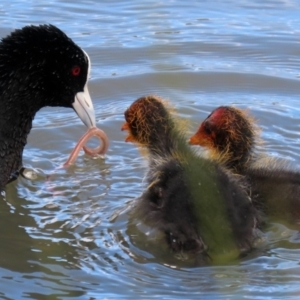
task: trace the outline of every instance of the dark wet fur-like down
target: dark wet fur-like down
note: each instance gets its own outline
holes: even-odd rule
[[[214,188],[218,189],[219,199],[215,202],[209,194],[202,194],[200,188],[198,188],[199,194],[195,196],[190,192],[191,184],[185,176],[185,171],[183,166],[175,159],[171,159],[166,162],[161,164],[154,170],[149,171],[147,179],[150,185],[138,200],[135,208],[137,216],[142,219],[145,223],[158,229],[164,232],[168,243],[171,249],[176,252],[183,251],[192,252],[205,257],[211,257],[213,261],[215,253],[230,251],[231,247],[239,252],[238,256],[248,252],[252,247],[253,242],[257,236],[256,228],[260,218],[258,213],[247,196],[244,190],[240,188],[235,180],[232,180],[228,174],[216,165],[211,165],[211,169],[208,173],[208,177],[215,178],[215,184]],[[210,228],[212,223],[214,228]],[[203,201],[202,205],[198,204]],[[201,235],[205,236],[204,240]],[[215,173],[211,175],[211,171]],[[226,245],[222,244],[224,241]]]
[[[285,221],[290,224],[300,223],[300,173],[298,172],[279,167],[275,168],[269,168],[258,167],[246,169],[244,173],[248,178],[251,188],[251,193],[254,204],[259,210],[263,211],[275,221]]]
[[[253,119],[243,111],[233,107],[222,106],[215,109],[203,122],[200,126],[196,134],[190,140],[192,144],[196,144],[207,147],[210,150],[211,158],[220,164],[224,165],[235,173],[245,176],[249,186],[249,195],[253,198],[253,203],[257,209],[276,221],[286,221],[292,224],[300,222],[300,172],[288,168],[287,163],[266,157],[259,164],[258,155],[254,152],[258,137],[256,133],[257,129]]]
[[[147,174],[147,181],[150,185],[139,199],[138,198],[136,209],[138,216],[148,224],[162,231],[166,234],[166,239],[171,248],[175,251],[190,250],[198,252],[202,252],[207,248],[199,234],[197,228],[197,222],[196,217],[193,212],[193,208],[191,196],[184,178],[182,168],[178,161],[172,159],[161,164]]]
[[[236,258],[251,249],[257,236],[257,229],[260,218],[246,192],[247,189],[242,179],[225,170],[214,162],[197,156],[187,143],[187,139],[178,127],[175,120],[157,98],[149,96],[137,100],[141,105],[144,101],[158,107],[158,110],[144,110],[154,118],[143,121],[143,125],[147,127],[142,145],[148,150],[148,159],[149,169],[146,177],[147,187],[143,194],[137,199],[133,214],[147,224],[165,233],[166,240],[172,250],[176,252],[188,252],[217,261],[221,255],[228,253],[231,258]],[[134,122],[135,130],[130,132],[135,138],[143,128]],[[160,128],[157,125],[156,119],[160,119]],[[151,142],[145,136],[151,134]],[[163,118],[158,118],[162,115],[159,111],[163,111]],[[127,122],[135,119],[126,118]],[[157,112],[159,116],[153,116]]]

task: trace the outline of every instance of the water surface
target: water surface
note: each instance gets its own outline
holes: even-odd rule
[[[281,224],[274,223],[265,234],[265,242],[246,258],[226,266],[195,267],[192,263],[171,253],[158,236],[152,235],[148,228],[129,219],[128,208],[134,199],[142,193],[145,170],[144,159],[133,145],[124,142],[125,134],[120,131],[125,109],[138,97],[148,94],[156,94],[169,99],[182,117],[190,119],[190,133],[194,132],[199,124],[212,109],[220,105],[231,105],[247,109],[254,115],[262,129],[262,138],[266,141],[261,150],[275,156],[287,159],[296,167],[300,167],[300,107],[299,103],[300,1],[249,1],[138,1],[134,0],[100,1],[11,1],[3,0],[0,5],[0,36],[4,36],[14,29],[30,24],[51,23],[61,28],[91,56],[92,70],[89,87],[94,103],[98,126],[106,131],[112,143],[105,160],[89,158],[81,154],[75,165],[65,170],[57,168],[65,161],[76,142],[86,130],[72,110],[61,108],[45,108],[37,114],[24,154],[24,165],[37,171],[39,176],[34,180],[20,179],[8,186],[0,201],[0,299],[114,299],[119,298],[200,299],[298,299],[300,295],[300,233]]]

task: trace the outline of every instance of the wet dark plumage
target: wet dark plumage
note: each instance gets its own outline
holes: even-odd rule
[[[40,26],[28,26],[14,31],[0,42],[0,158],[0,188],[4,187],[18,172],[22,165],[22,153],[32,126],[32,122],[37,111],[46,106],[53,106],[72,107],[76,93],[83,91],[87,81],[89,62],[88,58],[81,48],[79,47],[59,29],[52,25],[42,25]],[[75,73],[72,73],[73,68],[77,68]]]

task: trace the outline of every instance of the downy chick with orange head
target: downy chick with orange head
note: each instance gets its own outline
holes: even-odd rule
[[[258,128],[253,119],[246,111],[237,108],[226,106],[222,106],[215,109],[200,125],[196,133],[190,139],[190,144],[195,145],[199,145],[207,148],[212,159],[221,164],[235,173],[245,175],[247,180],[250,184],[250,193],[254,201],[254,205],[259,209],[261,209],[276,220],[286,221],[294,223],[295,220],[300,220],[300,173],[289,169],[284,162],[280,162],[273,158],[269,157],[262,159],[256,153],[255,149],[258,139]]]
[[[249,198],[241,181],[234,175],[226,171],[220,166],[211,160],[197,156],[188,144],[185,134],[182,129],[178,118],[173,117],[161,98],[154,96],[147,96],[137,99],[125,112],[125,122],[121,129],[129,131],[125,141],[133,142],[147,151],[148,167],[146,178],[148,185],[143,194],[137,199],[134,211],[135,215],[149,225],[164,233],[168,244],[174,252],[185,251],[190,252],[205,258],[210,257],[214,262],[230,258],[236,258],[242,253],[250,250],[257,235],[257,229],[258,215]]]
[[[257,131],[257,127],[254,123],[254,121],[247,112],[240,109],[228,106],[221,106],[214,110],[200,125],[197,131],[190,139],[190,144],[197,145],[208,148],[210,156],[212,159],[221,163],[234,172],[240,173],[251,165],[255,159],[254,154],[255,143],[258,138]]]

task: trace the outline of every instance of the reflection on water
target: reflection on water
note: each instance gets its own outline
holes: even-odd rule
[[[138,97],[152,93],[168,98],[182,117],[189,119],[191,134],[213,108],[225,104],[249,109],[260,125],[265,143],[261,150],[273,155],[287,159],[296,167],[300,162],[299,146],[300,142],[299,73],[299,1],[235,1],[204,1],[184,3],[180,1],[95,1],[75,2],[63,0],[30,2],[21,0],[11,2],[4,0],[0,5],[1,26],[0,35],[5,36],[13,29],[29,23],[52,23],[62,29],[87,51],[92,61],[90,89],[96,111],[97,125],[109,135],[111,145],[105,160],[89,158],[81,154],[75,165],[66,170],[58,168],[66,159],[85,128],[72,110],[61,108],[45,108],[38,113],[24,153],[24,164],[38,172],[36,180],[21,179],[7,186],[6,192],[0,199],[0,299],[90,299],[126,297],[136,297],[228,299],[270,299],[281,298],[298,299],[300,295],[299,281],[300,233],[278,223],[271,224],[255,251],[247,257],[226,266],[213,266],[195,267],[190,258],[170,253],[160,235],[130,217],[130,205],[142,193],[145,162],[135,146],[124,142],[125,135],[120,130],[125,109]]]

